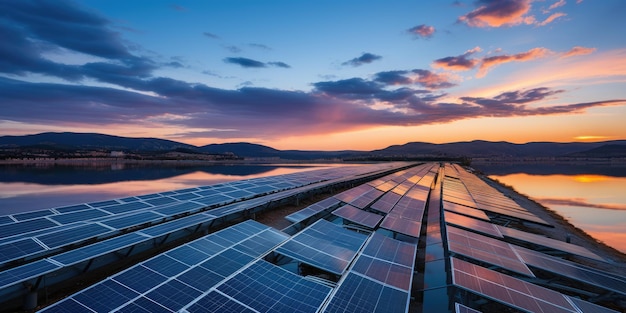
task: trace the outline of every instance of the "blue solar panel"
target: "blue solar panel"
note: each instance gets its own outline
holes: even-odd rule
[[[16,222],[9,216],[0,216],[0,225],[2,225],[11,223]]]
[[[8,237],[29,232],[43,229],[53,227],[59,225],[52,221],[45,218],[39,218],[30,220],[8,224],[0,225],[0,238]]]
[[[184,202],[162,208],[156,209],[154,211],[162,214],[171,216],[183,213],[188,213],[197,211],[204,207],[203,205],[197,203],[189,202]]]
[[[69,212],[78,211],[89,209],[91,209],[91,207],[86,204],[77,204],[79,205],[75,205],[58,208],[55,208],[56,211],[60,213],[65,213]]]
[[[149,194],[145,195],[141,195],[136,197],[143,200],[153,199],[155,198],[159,198],[163,197],[159,194]]]
[[[412,273],[413,275],[412,266],[408,267],[384,261],[379,259],[375,259],[365,255],[361,255],[356,262],[352,269],[352,271],[359,273],[383,283],[408,291],[410,288]]]
[[[288,236],[274,231],[267,231],[250,238],[235,246],[234,248],[249,255],[254,257],[258,257],[265,253],[288,238]],[[271,236],[263,235],[267,233],[272,234]]]
[[[217,287],[217,290],[238,301],[261,312],[316,312],[330,292],[332,288],[305,279],[281,268],[261,260],[254,263],[236,275]]]
[[[116,312],[121,313],[145,313],[166,312],[172,312],[168,310],[168,309],[161,305],[156,303],[153,301],[144,297],[141,297],[137,299],[116,311]]]
[[[201,295],[201,292],[177,280],[171,280],[166,283],[147,293],[145,297],[150,299],[159,304],[173,311],[177,311],[196,298]]]
[[[113,277],[114,280],[134,290],[139,293],[143,293],[164,282],[169,278],[154,271],[142,265],[137,265]]]
[[[90,206],[98,208],[100,207],[104,207],[117,204],[121,203],[114,200],[106,200],[108,201],[103,201],[99,202],[89,203]]]
[[[218,274],[203,267],[198,266],[193,268],[186,272],[178,276],[176,279],[203,292],[207,291],[216,284],[224,279],[223,276]]]
[[[222,194],[215,194],[217,195],[212,195],[196,199],[193,200],[196,202],[201,203],[206,205],[207,206],[212,206],[214,205],[227,203],[233,201],[233,198],[226,196]]]
[[[408,293],[399,290],[384,286],[377,282],[354,273],[350,272],[339,286],[336,292],[329,302],[324,312],[353,312],[357,313],[364,312],[382,312],[380,313],[406,312],[409,298]]]
[[[209,257],[209,255],[202,252],[186,245],[174,249],[167,252],[166,255],[167,255],[177,260],[190,266],[201,263]]]
[[[375,228],[380,222],[384,216],[373,213],[365,211],[350,205],[345,205],[333,211],[334,215],[341,217],[346,220],[365,226],[371,228]]]
[[[130,289],[112,280],[106,280],[73,296],[73,299],[87,307],[97,312],[108,312],[122,305],[133,298],[139,295]]]
[[[38,252],[45,251],[45,248],[30,238],[26,238],[20,240],[0,245],[0,263],[2,263],[24,257]]]
[[[209,293],[187,308],[185,309],[190,313],[196,313],[215,312],[219,313],[226,312],[251,313],[255,313],[258,312],[250,309],[230,298],[225,296],[217,291],[214,291]]]
[[[88,209],[90,210],[79,211],[67,213],[51,216],[49,218],[61,224],[67,224],[79,221],[83,221],[109,215],[109,214],[103,211],[96,209]]]
[[[209,255],[214,255],[219,252],[223,250],[225,247],[214,242],[210,240],[209,237],[211,236],[199,239],[187,244],[189,246],[199,250]]]
[[[148,237],[135,233],[129,233],[124,235],[76,249],[51,257],[51,259],[65,265],[71,265],[97,257],[107,253],[110,253],[150,239]]]
[[[51,249],[74,243],[80,242],[92,238],[112,232],[109,228],[96,224],[88,224],[47,234],[35,237]]]
[[[109,206],[102,209],[103,210],[110,212],[114,214],[118,214],[132,211],[139,210],[151,207],[151,205],[141,202],[130,202],[132,203],[127,203]]]
[[[200,214],[195,214],[168,222],[154,226],[143,229],[140,232],[150,236],[156,237],[170,233],[174,231],[183,229],[189,227],[198,225],[202,223],[208,222],[216,218],[210,215]]]
[[[34,211],[30,212],[15,214],[11,215],[17,220],[20,221],[42,217],[54,214],[51,210],[37,210],[39,211]]]
[[[387,237],[378,233],[373,233],[370,237],[370,239],[363,251],[363,255],[368,255],[376,258],[410,267],[414,266],[414,263],[416,251],[416,245],[414,244],[404,242]]]
[[[168,256],[164,255],[160,255],[143,263],[143,267],[144,266],[164,276],[171,277],[179,274],[189,268],[187,265]]]
[[[155,206],[159,206],[178,202],[177,200],[169,197],[157,197],[159,198],[155,198],[144,200],[144,202],[148,203]]]
[[[171,197],[181,201],[189,200],[197,198],[201,197],[200,196],[196,194],[189,192],[190,193],[185,193],[174,195],[171,196]]]
[[[235,272],[245,265],[254,260],[254,258],[233,249],[228,249],[204,262],[200,266],[224,277],[228,276]]]
[[[45,259],[41,260],[30,263],[24,265],[0,272],[0,289],[32,278],[37,277],[42,275],[53,271],[61,267]]]
[[[165,219],[162,215],[149,211],[145,211],[129,215],[113,218],[108,219],[100,222],[115,229],[124,229],[133,226],[145,224],[145,223],[159,221]]]

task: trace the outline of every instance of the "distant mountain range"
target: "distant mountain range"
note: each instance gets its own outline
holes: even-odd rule
[[[0,149],[23,149],[32,148],[59,150],[103,150],[133,152],[147,152],[186,151],[211,154],[222,154],[231,153],[243,158],[274,158],[300,160],[340,158],[354,158],[377,157],[389,158],[396,157],[467,157],[475,158],[482,157],[515,158],[552,157],[604,158],[611,157],[626,157],[626,140],[583,143],[578,142],[570,143],[538,142],[519,144],[504,142],[475,141],[438,144],[419,142],[413,142],[402,145],[394,145],[384,149],[369,151],[356,151],[352,150],[338,151],[318,151],[278,150],[267,146],[249,143],[236,143],[214,144],[199,147],[174,141],[154,138],[131,138],[92,133],[47,133],[19,136],[0,136]]]

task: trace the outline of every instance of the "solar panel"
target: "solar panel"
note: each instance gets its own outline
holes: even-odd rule
[[[71,298],[84,306],[89,308],[94,311],[99,312],[108,312],[122,305],[133,298],[135,298],[138,294],[132,290],[112,280],[106,280],[95,285],[94,286],[76,294]]]
[[[189,266],[173,258],[163,254],[162,254],[143,263],[143,267],[144,266],[164,276],[168,277],[172,277],[177,275],[189,268]]]
[[[367,184],[363,184],[363,185],[358,186],[333,196],[333,197],[346,203],[349,203],[360,196],[374,189],[376,189],[375,188]]]
[[[356,253],[364,243],[367,236],[350,231],[324,220],[320,220],[293,237],[275,250],[277,252],[303,262],[336,274],[342,274],[346,269],[350,261],[355,257]]]
[[[330,197],[315,203],[301,210],[291,214],[284,218],[293,223],[298,223],[319,213],[330,208],[337,206],[341,201],[332,197]]]
[[[53,209],[56,211],[60,213],[65,213],[70,212],[84,210],[93,208],[85,204],[77,204],[79,205],[74,205],[57,208]]]
[[[129,233],[114,238],[99,242],[63,253],[52,257],[50,259],[67,266],[75,264],[80,262],[89,260],[98,256],[116,251],[147,240],[150,238],[136,233]]]
[[[386,213],[389,213],[399,200],[403,197],[399,194],[393,192],[389,192],[385,194],[379,199],[371,205],[371,208],[378,211]]]
[[[0,246],[0,264],[13,260],[21,258],[47,250],[31,238],[25,238],[13,242],[5,243]]]
[[[444,214],[444,219],[446,223],[458,226],[485,234],[491,235],[491,236],[503,238],[503,237],[496,225],[480,220],[461,215],[446,211]]]
[[[175,195],[172,195],[171,197],[180,201],[190,200],[201,197],[198,195],[194,193],[188,192],[190,193],[183,193]]]
[[[516,308],[533,312],[581,312],[579,304],[574,305],[572,302],[568,301],[569,297],[555,291],[487,269],[455,258],[451,258],[453,274],[453,284],[457,286],[486,297]]]
[[[359,208],[365,208],[384,193],[384,192],[377,189],[374,189],[367,192],[353,200],[349,202],[352,205]]]
[[[196,212],[204,207],[204,205],[192,202],[184,202],[162,208],[154,209],[154,212],[160,213],[165,215],[172,216],[179,214],[186,213]]]
[[[116,229],[123,229],[128,228],[134,226],[141,225],[150,222],[154,222],[164,220],[165,218],[164,216],[150,211],[145,211],[137,213],[109,219],[101,221],[99,222]]]
[[[0,238],[9,237],[15,235],[48,228],[60,225],[46,218],[39,218],[20,222],[11,223],[11,224],[0,225]]]
[[[376,227],[383,217],[384,216],[373,213],[365,211],[350,205],[345,205],[332,212],[335,215],[343,218],[352,222],[356,223],[372,228]]]
[[[357,313],[362,312],[378,312],[382,313],[407,312],[409,297],[407,292],[383,285],[380,283],[360,275],[353,272],[349,272],[337,288],[323,312],[353,312]]]
[[[36,237],[37,239],[48,247],[52,249],[79,242],[89,239],[107,234],[112,232],[111,228],[96,224],[87,224],[68,229],[61,230],[56,232],[42,235]]]
[[[143,201],[145,202],[155,206],[160,206],[175,203],[179,202],[176,199],[169,197],[160,196],[156,198],[147,199]]]
[[[115,275],[112,279],[139,293],[144,293],[162,283],[166,281],[169,277],[160,274],[156,271],[142,265],[137,265],[119,274]]]
[[[262,260],[259,260],[217,287],[218,291],[239,302],[260,312],[316,312],[320,307],[332,289],[327,286],[311,281]]]
[[[418,238],[420,234],[421,230],[421,221],[417,221],[403,218],[400,216],[393,214],[388,214],[383,220],[380,227],[410,236]]]
[[[218,312],[228,312],[251,313],[256,313],[257,311],[251,309],[238,302],[231,298],[227,297],[223,294],[217,291],[213,291],[204,296],[198,300],[192,305],[185,309],[190,313]]]
[[[568,297],[574,304],[576,306],[582,311],[580,312],[591,313],[618,313],[618,311],[613,310],[582,300],[575,297],[569,296]]]
[[[172,312],[163,306],[149,299],[144,297],[139,297],[141,298],[136,299],[132,302],[117,310],[114,312],[123,313],[142,313],[165,312]]]
[[[495,239],[470,232],[450,226],[447,227],[448,243],[448,247],[450,251],[457,253],[510,270],[532,277],[535,275],[528,268],[519,258],[513,249],[508,243]]]
[[[49,261],[49,260],[44,259],[13,268],[0,272],[0,289],[25,281],[29,279],[38,277],[50,272],[57,270],[60,266],[59,265]]]
[[[383,283],[407,291],[410,289],[411,280],[413,272],[412,266],[409,267],[374,258],[364,255],[360,255],[352,268],[352,271],[359,273]]]
[[[450,202],[443,200],[443,206],[444,210],[449,211],[460,214],[479,219],[487,221],[490,221],[489,217],[482,211]]]
[[[140,202],[130,202],[132,203],[127,203],[109,206],[102,209],[100,210],[104,210],[110,212],[114,214],[118,214],[132,211],[139,210],[152,207],[152,206],[146,203]]]
[[[14,214],[12,215],[15,220],[20,221],[42,217],[54,214],[55,213],[50,210],[39,210],[35,211],[29,212]]]
[[[517,252],[524,262],[530,266],[554,273],[570,279],[581,281],[587,283],[609,290],[626,295],[626,280],[614,277],[607,273],[558,258],[539,252],[519,247],[514,247]]]
[[[606,262],[605,259],[584,247],[549,238],[544,236],[529,233],[515,229],[501,226],[498,226],[499,230],[504,236],[529,243],[546,247],[565,252],[598,260]]]
[[[268,230],[250,238],[235,246],[234,248],[249,255],[253,257],[258,257],[262,255],[274,247],[286,240],[289,236],[274,230]]]
[[[200,266],[224,278],[232,274],[253,260],[255,259],[248,255],[234,249],[230,248],[200,264]]]
[[[197,225],[208,222],[216,218],[212,215],[204,214],[195,214],[168,222],[157,225],[140,230],[140,232],[149,236],[156,237],[170,233],[174,231]]]
[[[210,206],[232,202],[234,199],[225,195],[221,194],[217,194],[209,196],[194,199],[194,202],[205,204],[206,206]]]
[[[51,216],[49,218],[61,224],[67,224],[79,221],[83,221],[105,216],[110,215],[110,214],[101,210],[95,209],[88,209],[88,210],[72,212]]]
[[[106,200],[108,201],[103,201],[90,203],[88,204],[92,207],[98,208],[113,205],[121,203],[115,200]]]
[[[177,280],[171,280],[163,284],[146,294],[145,297],[175,312],[179,310],[197,297],[201,295],[201,292]]]
[[[416,253],[416,245],[390,238],[379,233],[372,233],[368,242],[363,250],[362,254],[374,257],[375,258],[403,265],[411,268],[414,264]]]

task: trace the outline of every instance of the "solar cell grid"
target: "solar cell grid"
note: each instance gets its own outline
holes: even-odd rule
[[[60,266],[45,259],[44,259],[13,268],[0,272],[0,289],[9,286],[19,283],[32,278],[38,277],[58,269]]]
[[[345,205],[332,212],[334,215],[338,216],[350,221],[372,228],[376,227],[383,217],[384,216],[362,210],[357,208],[350,205]]]
[[[448,202],[444,200],[443,202],[443,206],[444,210],[450,211],[456,213],[464,215],[483,220],[490,221],[489,217],[482,211],[480,210],[471,208],[450,202]]]
[[[411,267],[408,267],[384,261],[379,259],[375,259],[365,255],[360,255],[355,264],[351,270],[357,272],[376,280],[389,285],[408,291],[411,283],[412,271]]]
[[[53,227],[60,225],[44,217],[25,221],[12,223],[8,224],[0,225],[0,238],[10,237],[15,235],[22,234],[34,231]]]
[[[31,238],[25,238],[13,242],[5,243],[0,245],[0,264],[13,260],[21,258],[47,250]]]
[[[455,303],[455,312],[458,313],[481,313],[481,311],[476,310],[463,305],[458,303]]]
[[[153,210],[156,211],[155,212],[170,216],[179,214],[196,212],[204,207],[202,204],[191,202],[182,202],[184,203],[179,203],[169,206]]]
[[[191,247],[187,245],[184,245],[168,251],[165,255],[169,256],[176,260],[185,264],[191,266],[198,264],[204,261],[209,258],[209,255],[201,251]]]
[[[217,290],[238,301],[261,312],[316,312],[332,289],[326,286],[306,279],[264,261],[259,260],[217,287]]]
[[[42,235],[36,237],[37,239],[48,247],[52,249],[79,242],[96,237],[105,235],[113,232],[110,228],[96,224],[87,224],[68,229],[61,230],[56,232]]]
[[[403,218],[400,216],[392,214],[388,214],[383,220],[380,227],[410,236],[415,237],[419,237],[421,229],[421,221],[417,221]]]
[[[181,218],[168,222],[146,228],[139,231],[141,233],[145,234],[149,236],[156,237],[170,233],[174,231],[183,229],[189,227],[208,222],[216,218],[212,215],[204,214],[195,214],[185,217]]]
[[[115,275],[112,279],[133,290],[139,293],[144,293],[162,283],[166,281],[168,277],[160,274],[154,270],[153,270],[142,265],[137,265],[119,274]]]
[[[200,264],[200,266],[217,274],[223,277],[227,277],[238,270],[245,265],[255,259],[250,256],[236,250],[230,248]]]
[[[88,203],[89,206],[97,208],[104,207],[117,204],[119,204],[121,203],[115,200],[108,200],[106,201],[102,201],[98,202]]]
[[[212,195],[195,199],[194,198],[194,202],[205,204],[206,206],[210,206],[232,202],[234,199],[226,195],[222,194],[214,194],[216,195]]]
[[[190,306],[185,309],[191,313],[219,312],[230,312],[249,313],[253,313],[258,312],[249,308],[230,298],[225,296],[221,292],[213,291],[198,300]]]
[[[375,281],[350,271],[335,292],[323,312],[378,312],[385,313],[406,312],[409,298],[408,293],[397,289],[386,287]]]
[[[342,201],[346,203],[349,203],[358,197],[369,191],[373,190],[375,188],[367,184],[363,184],[363,185],[358,186],[333,196],[333,197]]]
[[[173,311],[177,311],[197,297],[201,295],[201,292],[177,280],[171,280],[163,284],[146,294],[145,297]]]
[[[445,222],[451,224],[459,226],[468,229],[501,238],[503,237],[496,225],[480,220],[457,214],[445,210],[444,216]]]
[[[67,224],[79,221],[84,221],[110,215],[110,214],[101,210],[97,209],[89,209],[87,210],[79,211],[67,213],[51,216],[49,218],[61,224]]]
[[[151,300],[144,297],[139,297],[141,298],[136,299],[132,302],[128,304],[116,311],[118,313],[144,313],[165,312],[174,312],[158,304]]]
[[[453,273],[453,284],[473,292],[487,297],[511,306],[532,312],[579,312],[579,310],[585,312],[584,307],[591,308],[593,305],[581,300],[577,300],[576,307],[564,295],[552,290],[529,283],[461,260],[455,258],[451,258]],[[606,308],[607,312],[612,312]]]
[[[143,267],[144,266],[164,276],[168,277],[172,277],[179,274],[189,268],[189,266],[166,255],[162,254],[143,263]]]
[[[99,242],[63,253],[52,257],[50,259],[65,265],[70,265],[91,259],[104,254],[113,252],[147,240],[149,238],[136,233],[129,233],[114,238]]]
[[[15,220],[20,221],[42,217],[55,214],[50,210],[39,210],[35,211],[22,213],[12,215]]]
[[[106,280],[73,296],[72,298],[84,306],[89,308],[97,312],[109,312],[122,305],[131,299],[137,296],[138,294],[130,289],[112,280]]]
[[[377,189],[373,189],[373,190],[367,192],[353,200],[349,202],[352,205],[359,208],[365,208],[375,200],[383,194],[383,192]]]
[[[116,205],[109,206],[101,209],[102,210],[113,213],[113,214],[117,214],[138,210],[140,210],[152,207],[151,205],[146,203],[137,201],[138,202],[133,202]]]
[[[370,239],[363,250],[362,254],[372,256],[372,257],[403,265],[409,267],[413,267],[416,250],[416,245],[410,243],[399,241],[377,233],[373,233],[370,237]]]
[[[169,197],[162,196],[162,197],[155,198],[144,200],[144,202],[148,203],[154,206],[160,206],[174,203],[178,202],[176,199]]]

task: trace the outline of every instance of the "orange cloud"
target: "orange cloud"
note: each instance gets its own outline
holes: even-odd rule
[[[572,57],[570,56],[585,55],[590,54],[596,51],[596,48],[590,48],[579,46],[575,46],[570,50],[564,53],[561,57],[563,58]]]
[[[544,26],[552,22],[556,19],[560,17],[566,16],[567,14],[559,12],[552,14],[542,22],[536,23],[537,26]]]
[[[463,22],[472,27],[496,27],[516,25],[529,22],[526,15],[529,11],[531,7],[530,0],[514,0],[502,1],[497,0],[493,1],[481,1],[486,4],[483,5],[463,16],[459,17],[458,21]]]
[[[544,57],[552,53],[549,49],[540,47],[538,48],[534,48],[526,52],[510,55],[501,55],[483,58],[481,63],[479,67],[479,72],[477,73],[477,77],[484,77],[489,69],[493,67],[504,63],[515,62],[524,62]]]
[[[566,1],[564,0],[558,0],[560,1],[556,2],[550,6],[547,10],[549,11],[554,9],[565,5],[566,3]]]

